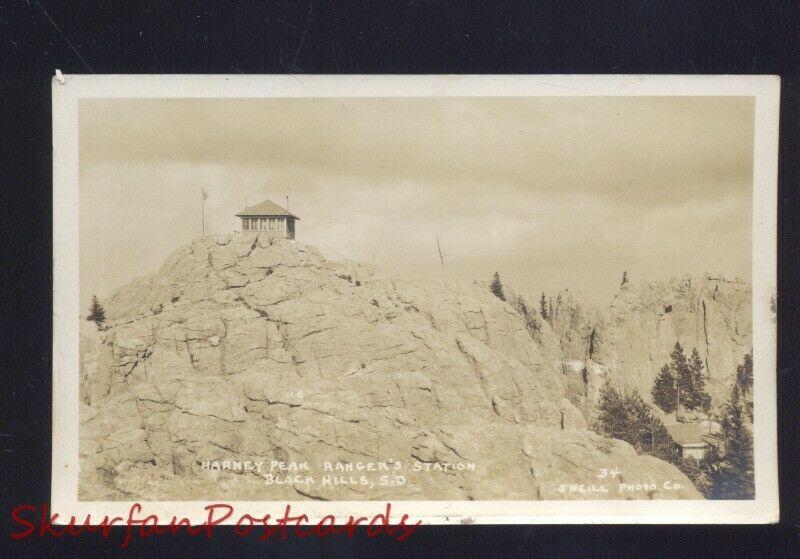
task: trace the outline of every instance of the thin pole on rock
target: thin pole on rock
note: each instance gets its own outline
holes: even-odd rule
[[[208,196],[208,195],[205,189],[201,189],[202,212],[202,236],[205,236],[205,210],[204,212],[205,205],[205,201]]]

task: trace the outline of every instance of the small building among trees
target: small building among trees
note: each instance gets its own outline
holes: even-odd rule
[[[666,425],[666,429],[671,437],[679,447],[682,458],[693,458],[697,460],[702,460],[705,456],[709,446],[705,439],[706,431],[702,425],[698,423],[676,423],[671,425]]]
[[[236,215],[242,220],[242,233],[259,232],[266,232],[271,236],[295,240],[295,221],[300,218],[269,200],[265,200],[257,205],[246,207]]]

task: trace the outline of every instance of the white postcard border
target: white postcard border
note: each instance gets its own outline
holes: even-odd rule
[[[755,96],[753,230],[753,314],[755,475],[756,499],[749,501],[593,501],[393,501],[393,511],[430,524],[460,523],[465,517],[482,524],[580,524],[769,523],[778,521],[776,347],[776,324],[772,303],[776,294],[777,241],[777,186],[779,78],[772,76],[589,76],[563,75],[507,76],[272,76],[238,75],[230,76],[68,75],[53,79],[53,441],[51,510],[60,513],[64,522],[73,514],[81,521],[88,514],[99,520],[106,515],[126,518],[132,502],[78,501],[79,352],[79,303],[78,100],[86,98],[428,97],[533,96]],[[330,513],[345,522],[350,515],[370,517],[385,511],[385,501],[349,501],[327,502],[305,501],[242,501],[229,503],[238,513],[283,515],[286,503],[315,522]],[[172,516],[185,517],[199,524],[207,518],[204,501],[141,502],[144,514],[155,514],[167,523]],[[235,522],[238,517],[235,513],[227,523]]]

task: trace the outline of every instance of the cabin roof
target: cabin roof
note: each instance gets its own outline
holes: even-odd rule
[[[675,424],[666,426],[667,431],[675,442],[682,447],[707,446],[704,440],[705,430],[699,423],[677,423]]]
[[[237,217],[290,217],[296,219],[301,219],[268,199],[258,204],[244,208],[242,211],[236,214]]]

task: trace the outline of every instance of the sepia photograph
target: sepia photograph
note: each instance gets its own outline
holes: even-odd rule
[[[722,510],[734,521],[765,522],[778,517],[775,427],[775,209],[778,81],[760,77],[680,78],[558,76],[154,78],[66,76],[54,89],[55,397],[53,494],[62,502],[122,511],[126,502],[183,503],[198,501],[335,503],[343,509],[407,502],[430,522],[494,521],[505,516],[514,522],[647,521],[710,522]]]

